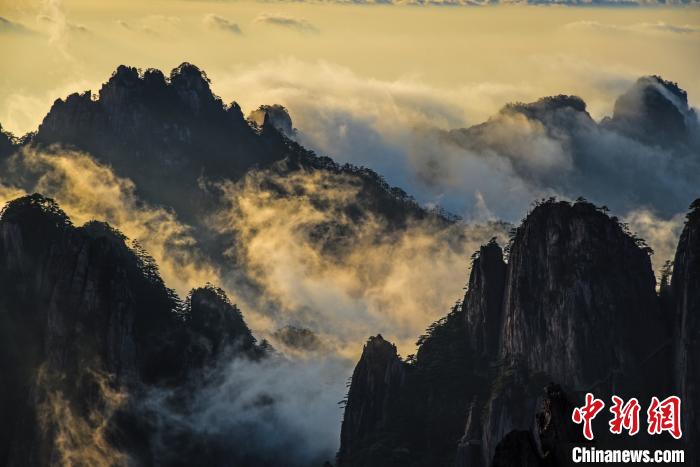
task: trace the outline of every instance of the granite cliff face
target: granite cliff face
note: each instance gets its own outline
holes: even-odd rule
[[[361,457],[354,458],[359,447],[365,443],[371,443],[375,441],[364,437],[384,430],[391,419],[392,405],[396,403],[402,387],[405,383],[406,373],[403,363],[397,354],[396,347],[383,339],[382,335],[378,335],[369,339],[365,346],[359,363],[353,372],[352,383],[347,398],[346,407],[351,407],[349,414],[343,421],[341,434],[342,446],[339,456],[361,463],[372,461]]]
[[[697,400],[697,372],[692,363],[697,357],[697,322],[691,317],[698,312],[693,283],[697,281],[696,204],[681,238],[672,283],[674,311],[665,307],[657,295],[647,247],[604,211],[583,200],[571,203],[550,200],[537,205],[512,235],[505,264],[500,247],[492,241],[475,255],[465,297],[446,318],[434,324],[419,341],[418,355],[401,363],[407,376],[382,427],[343,439],[338,459],[339,466],[371,464],[382,465],[383,454],[393,449],[408,449],[406,465],[509,466],[567,465],[571,443],[582,443],[581,427],[571,423],[571,412],[588,391],[605,400],[613,394],[648,401],[652,395],[681,393],[691,407]],[[350,389],[354,402],[346,405],[345,420],[357,418],[359,408],[373,403],[374,394],[365,387],[359,401],[354,375]],[[432,412],[442,413],[439,428],[443,445],[428,443],[417,434],[430,420]],[[686,442],[689,447],[700,435],[693,415],[686,406]],[[625,445],[649,447],[665,441],[640,435]],[[381,452],[357,440],[370,439],[380,431],[385,441]],[[607,432],[607,421],[596,420],[598,438],[617,443]],[[405,412],[417,412],[412,420],[417,425],[406,429]],[[672,343],[672,322],[675,326],[675,353]],[[364,354],[358,366],[366,365]],[[391,417],[403,423],[392,424]]]
[[[700,417],[697,412],[700,407],[700,375],[698,371],[700,364],[700,200],[696,200],[691,206],[691,211],[688,215],[685,227],[681,235],[675,258],[671,285],[673,302],[673,312],[674,372],[674,389],[684,403],[684,433],[690,436],[693,453],[696,457],[700,454]]]
[[[647,76],[641,78],[625,93],[616,100],[612,117],[602,122],[604,126],[608,126],[634,138],[669,147],[692,144],[697,144],[696,135],[698,124],[697,116],[694,110],[688,104],[687,93],[675,83],[665,80],[658,76]]]
[[[137,427],[146,423],[133,408],[138,406],[139,394],[149,387],[185,387],[192,376],[213,364],[224,354],[255,359],[264,357],[265,351],[258,346],[240,314],[220,290],[210,286],[194,290],[184,305],[163,283],[151,258],[128,247],[123,236],[105,224],[94,222],[76,228],[54,202],[37,194],[10,202],[0,216],[0,338],[0,411],[4,418],[15,421],[0,428],[0,463],[11,466],[54,465],[88,462],[93,465],[152,464],[149,436],[140,436]]]
[[[472,351],[478,359],[487,359],[497,353],[502,325],[502,315],[501,311],[506,275],[506,266],[501,249],[493,239],[491,242],[481,248],[478,254],[474,259],[468,285],[468,291],[465,295],[462,306],[465,310],[466,320],[467,338]]]
[[[655,289],[655,281],[648,254],[615,222],[588,203],[548,203],[535,209],[517,230],[511,246],[503,305],[504,321],[501,352],[504,357],[519,359],[529,368],[543,372],[556,381],[573,388],[589,388],[612,375],[634,370],[643,357],[663,341],[656,331],[661,324]]]

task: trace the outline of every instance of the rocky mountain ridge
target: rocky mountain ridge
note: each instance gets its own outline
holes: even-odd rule
[[[647,247],[606,212],[583,200],[574,203],[546,201],[536,206],[512,235],[506,265],[500,247],[493,241],[475,254],[466,296],[445,319],[436,322],[418,342],[418,355],[403,361],[391,351],[391,345],[383,341],[385,367],[373,365],[372,375],[404,374],[403,379],[385,378],[381,392],[383,412],[380,417],[371,416],[362,408],[373,405],[373,388],[368,383],[367,360],[376,358],[369,343],[354,372],[345,410],[342,444],[338,457],[338,466],[434,465],[439,466],[520,466],[569,465],[571,443],[582,443],[581,428],[571,421],[571,411],[588,391],[607,401],[613,395],[647,401],[654,395],[682,394],[684,401],[685,439],[673,445],[669,438],[654,438],[642,433],[635,438],[616,438],[607,431],[607,420],[596,420],[594,426],[601,442],[630,447],[671,446],[687,448],[689,457],[700,438],[692,408],[697,402],[697,369],[690,363],[699,356],[695,343],[700,329],[693,317],[700,309],[693,299],[698,270],[696,236],[698,201],[694,203],[678,247],[672,282],[674,306],[668,307],[657,295]],[[432,413],[441,413],[438,427],[430,426]],[[438,431],[441,444],[430,442],[430,433]],[[397,394],[393,401],[385,402],[386,393]]]
[[[3,383],[0,392],[0,413],[13,424],[5,424],[0,431],[0,459],[4,466],[111,464],[153,465],[157,427],[150,426],[138,395],[148,388],[182,388],[202,379],[203,372],[222,358],[265,359],[266,347],[257,344],[240,313],[220,290],[210,285],[193,290],[184,303],[163,284],[154,261],[143,252],[128,247],[125,237],[106,224],[94,221],[77,228],[52,200],[35,194],[11,201],[0,214],[0,371]]]
[[[88,153],[101,163],[111,166],[117,175],[134,180],[138,192],[146,201],[173,208],[180,218],[196,226],[203,215],[216,207],[218,200],[211,187],[222,180],[237,181],[253,170],[266,169],[284,173],[301,170],[343,173],[355,177],[365,188],[362,193],[364,204],[399,222],[427,215],[413,199],[400,189],[390,186],[377,174],[366,168],[337,164],[327,157],[320,157],[302,147],[289,138],[293,133],[292,121],[286,109],[278,105],[262,106],[245,119],[239,105],[235,101],[227,105],[212,92],[207,74],[191,63],[184,63],[171,71],[168,77],[158,69],[141,70],[121,64],[95,96],[89,91],[71,94],[66,99],[57,99],[35,133],[26,137],[23,144],[38,148],[74,148]]]

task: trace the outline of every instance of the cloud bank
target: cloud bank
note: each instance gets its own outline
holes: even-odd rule
[[[280,175],[267,171],[251,173],[239,183],[222,186],[229,208],[217,215],[216,224],[219,231],[231,237],[232,254],[241,261],[245,271],[262,289],[254,309],[277,310],[263,318],[274,322],[262,327],[271,328],[290,324],[310,329],[345,355],[355,356],[360,343],[373,333],[380,332],[393,338],[405,354],[413,351],[416,334],[447,310],[459,296],[466,277],[467,257],[493,235],[505,240],[508,226],[501,223],[447,224],[434,218],[416,221],[401,229],[391,228],[385,219],[365,209],[358,199],[358,192],[362,187],[353,176],[322,171]]]
[[[628,25],[624,25],[587,20],[583,20],[566,24],[563,28],[571,30],[589,30],[601,32],[623,33],[658,34],[696,34],[700,33],[700,26],[689,24],[672,24],[660,21],[653,23],[646,22],[644,23],[636,23]]]
[[[258,23],[276,26],[295,30],[304,33],[318,33],[319,29],[314,25],[308,21],[302,18],[298,18],[280,13],[263,13],[256,18],[254,22]]]
[[[346,392],[345,381],[354,363],[333,357],[288,360],[278,355],[257,361],[239,358],[223,362],[203,376],[203,382],[193,393],[193,398],[184,408],[176,391],[165,388],[149,388],[138,410],[146,414],[153,424],[155,457],[166,463],[177,463],[176,452],[196,451],[202,442],[206,443],[208,456],[214,455],[224,462],[245,463],[248,458],[263,460],[268,465],[286,465],[292,467],[320,465],[335,458],[340,434],[341,407],[337,404]]]
[[[206,260],[199,250],[190,227],[179,222],[174,213],[164,208],[150,206],[139,199],[135,193],[135,186],[130,180],[118,177],[107,167],[98,163],[86,154],[68,151],[44,152],[27,149],[17,154],[9,161],[7,169],[0,180],[0,205],[25,193],[38,192],[55,199],[74,222],[79,225],[92,220],[105,221],[142,246],[156,261],[167,285],[175,289],[182,297],[190,290],[209,282],[216,282],[219,275],[218,268]]]
[[[204,22],[207,26],[211,28],[216,29],[237,35],[241,35],[242,31],[239,25],[221,16],[214,14],[207,14],[204,18]]]
[[[497,86],[443,90],[410,79],[391,81],[363,78],[346,69],[324,63],[312,65],[292,60],[263,64],[226,81],[224,87],[246,88],[262,102],[284,104],[298,130],[296,137],[302,144],[341,162],[367,166],[386,176],[390,183],[402,187],[426,205],[440,205],[472,222],[496,219],[517,223],[533,200],[553,196],[573,200],[580,196],[607,207],[623,219],[653,218],[658,225],[666,225],[685,212],[689,203],[700,195],[695,180],[700,172],[697,113],[664,85],[649,81],[641,88],[623,77],[604,78],[610,84],[610,106],[621,93],[626,96],[618,110],[620,125],[593,119],[583,101],[574,99],[507,106],[482,124],[467,123],[475,108],[486,107],[516,90]],[[685,122],[674,128],[648,117],[665,112],[644,110],[640,98],[649,89],[655,89],[672,116]],[[669,256],[668,242],[650,231],[649,242],[656,252],[653,265],[660,266]],[[644,238],[643,223],[630,222]],[[642,134],[636,134],[633,128],[644,128]],[[671,144],[675,137],[679,144]]]

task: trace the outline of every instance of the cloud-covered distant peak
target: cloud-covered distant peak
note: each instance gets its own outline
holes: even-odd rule
[[[587,107],[585,101],[578,96],[562,95],[557,95],[541,98],[534,102],[528,103],[511,103],[504,106],[500,113],[501,115],[514,113],[521,114],[532,120],[536,120],[545,124],[558,125],[565,123],[572,119],[581,119],[592,122],[594,122],[587,111]]]
[[[223,17],[215,14],[207,14],[204,18],[204,22],[209,28],[216,29],[238,35],[242,34],[242,31],[238,24],[229,20],[229,19]]]
[[[302,18],[298,18],[284,14],[276,13],[263,13],[256,18],[254,22],[293,29],[305,33],[318,33],[319,29],[314,25],[308,21]]]
[[[639,79],[616,100],[613,115],[598,123],[590,117],[582,100],[568,96],[549,97],[527,104],[510,104],[495,116],[482,124],[445,133],[445,140],[464,150],[462,157],[486,161],[497,167],[507,167],[516,181],[532,188],[535,192],[552,193],[571,198],[582,195],[597,202],[608,204],[616,213],[630,213],[642,205],[668,218],[681,210],[689,200],[698,196],[695,179],[700,171],[700,128],[695,110],[688,106],[687,93],[676,84],[657,76],[646,76]]]
[[[667,81],[658,76],[646,76],[637,80],[633,86],[616,100],[612,118],[603,120],[602,124],[628,136],[643,142],[667,147],[671,147],[683,144],[697,144],[699,136],[698,120],[695,110],[689,107],[687,93],[674,82]]]

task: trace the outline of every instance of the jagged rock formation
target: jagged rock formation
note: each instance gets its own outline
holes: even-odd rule
[[[616,373],[634,370],[649,348],[655,349],[663,342],[655,332],[661,322],[656,302],[655,281],[648,255],[619,225],[588,203],[549,203],[535,209],[517,230],[510,252],[505,295],[503,299],[504,324],[502,352],[504,356],[520,358],[528,368],[544,372],[556,381],[571,387],[588,388]]]
[[[571,443],[582,443],[581,427],[572,423],[570,413],[588,391],[608,401],[612,394],[647,402],[651,396],[674,393],[670,363],[675,360],[683,396],[696,402],[697,370],[690,368],[697,357],[697,323],[692,318],[694,290],[688,289],[695,280],[698,244],[695,240],[697,209],[690,214],[676,260],[682,270],[674,270],[673,289],[676,311],[661,308],[663,302],[657,295],[647,247],[602,210],[583,200],[572,204],[550,200],[537,205],[520,226],[514,230],[505,265],[500,247],[493,240],[475,255],[465,298],[447,317],[433,325],[419,342],[418,356],[402,363],[407,377],[381,427],[344,438],[338,458],[339,466],[390,465],[385,453],[408,449],[404,465],[459,466],[547,466],[568,465]],[[615,439],[608,433],[606,416],[593,425],[598,437],[627,446],[655,446],[660,440],[641,433],[633,439]],[[353,420],[363,412],[360,408],[377,399],[365,387],[358,401],[354,377],[350,389],[354,401],[346,406],[345,418]],[[442,424],[438,429],[443,443],[435,443],[422,429],[425,425],[436,428],[432,413],[438,413]],[[677,316],[676,332],[686,336],[673,354],[670,333],[672,316]],[[690,443],[699,435],[691,415],[686,420]],[[362,441],[380,434],[384,442],[381,451]],[[412,411],[413,419],[403,415]],[[346,455],[350,445],[353,456]]]
[[[10,155],[15,149],[15,142],[12,136],[8,133],[4,131],[0,124],[0,162],[4,158]]]
[[[381,433],[390,420],[392,406],[398,398],[406,377],[403,363],[397,354],[396,347],[383,339],[382,335],[378,335],[369,339],[365,346],[360,360],[353,373],[351,386],[347,398],[346,407],[351,407],[343,421],[341,435],[341,450],[338,456],[366,465],[375,465],[371,460],[357,455],[358,447],[363,443],[381,442],[379,439],[364,438],[366,434],[372,436],[376,433]]]
[[[64,100],[57,100],[40,125],[32,144],[43,146],[55,144],[88,152],[100,161],[112,165],[119,175],[130,178],[135,182],[140,194],[149,201],[173,207],[184,217],[188,219],[209,200],[198,186],[198,178],[202,176],[215,180],[239,178],[253,166],[264,167],[287,156],[290,151],[274,129],[258,133],[247,124],[238,105],[234,102],[227,106],[212,93],[206,75],[194,65],[184,63],[172,71],[167,79],[160,70],[149,69],[142,73],[135,68],[120,65],[94,98],[90,92],[72,94]]]
[[[228,301],[221,291],[210,286],[194,290],[184,306],[163,283],[153,261],[144,253],[130,249],[121,234],[105,224],[96,221],[77,228],[52,200],[35,194],[8,203],[0,218],[0,410],[4,420],[14,420],[0,428],[0,464],[11,466],[44,465],[66,465],[72,462],[123,463],[130,458],[138,465],[151,463],[147,436],[140,436],[134,426],[144,423],[130,408],[137,405],[138,393],[146,386],[180,387],[186,384],[190,375],[214,364],[225,351],[260,359],[263,354],[238,311]]]
[[[401,189],[391,186],[378,174],[367,168],[340,164],[307,150],[283,134],[291,131],[292,123],[286,110],[279,106],[262,106],[263,120],[260,125],[249,124],[236,102],[226,105],[212,93],[207,75],[191,63],[183,63],[168,75],[156,69],[142,70],[121,65],[97,93],[72,94],[55,102],[36,133],[11,146],[7,155],[3,155],[2,134],[0,138],[0,177],[6,185],[33,193],[42,177],[51,177],[55,171],[50,165],[32,164],[30,155],[39,152],[44,158],[71,148],[82,151],[134,187],[133,198],[152,207],[170,210],[196,241],[196,251],[203,261],[213,264],[252,300],[266,300],[259,292],[264,286],[243,265],[245,258],[239,258],[239,248],[231,248],[233,239],[241,233],[232,231],[231,223],[220,219],[237,208],[236,196],[245,191],[269,191],[276,200],[302,201],[320,205],[335,186],[323,186],[313,195],[302,182],[291,188],[286,181],[294,177],[311,180],[312,186],[323,185],[317,180],[342,179],[344,189],[353,193],[343,204],[334,201],[329,210],[337,209],[342,220],[319,221],[309,227],[308,245],[324,257],[337,259],[366,230],[348,227],[363,225],[370,218],[377,242],[401,233],[418,223],[434,230],[444,230],[449,240],[458,240],[462,232],[453,228],[454,220],[441,212],[425,209]],[[272,313],[284,305],[265,302],[262,306]]]
[[[296,135],[296,131],[293,127],[292,120],[286,108],[277,104],[272,105],[263,105],[249,114],[246,119],[259,127],[263,127],[266,119],[279,131],[286,136],[291,138]]]
[[[698,125],[697,115],[693,109],[689,107],[687,93],[675,83],[665,80],[658,76],[647,76],[641,78],[624,94],[616,100],[612,117],[604,121],[603,125],[617,130],[631,137],[652,143],[670,147],[693,142]]]
[[[291,119],[285,108],[278,105],[262,106],[250,115],[257,124],[251,125],[244,117],[240,107],[235,101],[226,106],[220,98],[212,93],[209,80],[204,71],[189,63],[184,63],[171,71],[168,77],[158,69],[141,70],[121,64],[95,96],[89,91],[71,94],[65,100],[57,99],[34,135],[29,135],[23,146],[49,149],[53,146],[83,150],[100,162],[112,167],[117,175],[134,180],[138,195],[151,203],[172,207],[181,219],[200,229],[200,237],[210,235],[203,220],[210,211],[220,205],[215,185],[222,180],[237,181],[252,170],[267,169],[284,173],[301,169],[310,171],[325,170],[354,177],[365,188],[360,191],[358,203],[398,224],[409,218],[424,217],[428,214],[400,189],[390,187],[380,176],[368,169],[339,165],[326,157],[319,157],[289,139],[294,133]]]
[[[506,276],[506,265],[503,259],[502,251],[493,238],[487,245],[481,247],[479,253],[474,259],[468,285],[468,292],[464,298],[463,307],[466,313],[466,326],[469,344],[476,358],[483,359],[488,359],[497,353],[502,323],[501,307]]]
[[[680,238],[674,261],[671,289],[673,305],[674,378],[674,390],[681,398],[683,406],[683,428],[685,435],[690,437],[689,445],[696,459],[700,452],[700,417],[697,412],[700,407],[700,375],[698,371],[700,364],[700,198],[691,205],[691,211],[688,215],[686,224]]]

